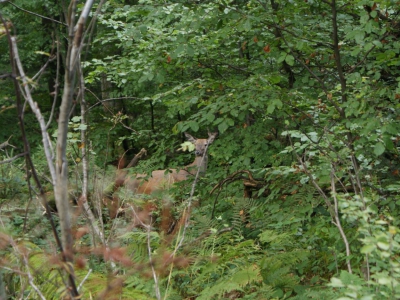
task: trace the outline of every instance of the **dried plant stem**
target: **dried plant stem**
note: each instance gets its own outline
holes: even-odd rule
[[[35,284],[33,275],[31,274],[30,269],[29,262],[27,257],[27,253],[23,252],[21,252],[18,246],[12,238],[9,238],[9,242],[10,244],[13,248],[15,253],[21,258],[22,258],[22,262],[25,268],[25,275],[27,276],[29,285],[30,285],[37,294],[38,295],[40,299],[46,300],[45,296],[42,293],[36,284]]]
[[[332,165],[331,172],[331,185],[332,195],[334,202],[334,220],[333,222],[338,229],[345,245],[347,259],[346,257],[346,262],[348,269],[349,273],[352,273],[352,269],[351,265],[350,258],[351,253],[349,243],[346,235],[341,224],[341,222],[339,216],[338,202],[336,190],[335,177],[335,171],[333,166]]]
[[[151,232],[151,226],[149,225],[146,227],[147,231],[147,247],[150,265],[151,265],[152,273],[154,281],[155,289],[155,293],[158,300],[162,299],[161,298],[161,295],[160,290],[158,276],[155,270],[153,261],[152,257],[151,238],[150,234]],[[151,218],[150,220],[150,225],[151,223]]]
[[[309,170],[305,161],[298,154],[294,149],[293,151],[299,163],[302,167],[305,173],[308,177],[310,181],[314,186],[323,198],[327,206],[332,219],[332,223],[337,227],[344,243],[346,248],[346,262],[348,269],[349,273],[352,273],[351,263],[349,258],[351,253],[347,237],[344,231],[340,221],[338,205],[338,200],[336,194],[335,174],[335,170],[333,164],[331,167],[331,181],[332,197],[334,202],[333,205],[328,196],[322,189]],[[291,146],[293,147],[292,139],[290,139]]]
[[[82,287],[84,283],[92,272],[92,269],[89,269],[88,272],[83,279],[79,285],[77,289],[79,292]]]
[[[183,226],[179,231],[179,237],[177,240],[174,250],[170,255],[172,259],[175,258],[176,254],[179,249],[183,244],[185,237],[186,232],[188,227],[190,223],[191,209],[194,194],[197,184],[197,183],[200,177],[201,168],[200,167],[203,163],[203,161],[206,157],[209,144],[207,144],[204,151],[201,161],[197,169],[197,171],[194,179],[192,184],[191,191],[189,197],[187,201],[187,205],[183,212]],[[167,286],[167,291],[168,291],[172,277],[171,278],[172,274],[173,262],[170,267],[170,269]],[[166,291],[164,299],[167,299],[168,294]]]

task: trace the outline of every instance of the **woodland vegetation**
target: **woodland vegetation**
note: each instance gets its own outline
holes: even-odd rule
[[[400,299],[400,132],[400,2],[395,0],[202,0],[85,0],[0,0],[0,299]],[[205,176],[191,178],[149,195],[135,194],[123,184],[124,179],[137,173],[148,174],[155,170],[180,170],[194,160],[193,146],[185,141],[185,131],[198,138],[207,138],[207,132],[219,132],[215,141],[206,147],[209,160]]]

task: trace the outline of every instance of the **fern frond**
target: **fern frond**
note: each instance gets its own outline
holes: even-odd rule
[[[130,281],[129,278],[117,277],[111,280],[103,274],[95,273],[91,273],[85,282],[82,291],[80,291],[82,295],[82,299],[115,299],[128,300],[130,299],[147,300],[155,299],[149,291],[148,289],[144,288],[145,278],[135,284]],[[79,272],[77,275],[77,278],[84,278],[83,272]]]
[[[256,266],[248,266],[246,268],[229,275],[222,278],[215,285],[206,288],[202,291],[197,299],[201,300],[204,299],[211,299],[215,296],[221,297],[223,294],[228,293],[232,291],[239,291],[244,292],[244,288],[248,285],[255,283],[259,283],[263,280],[260,274],[260,269]]]
[[[138,230],[133,230],[135,231],[128,232],[124,234],[119,237],[127,246],[128,253],[132,255],[134,262],[142,262],[148,260],[148,240],[150,237],[150,245],[152,249],[157,249],[160,245],[160,237],[158,233],[154,231],[149,232],[149,233]]]
[[[251,220],[250,216],[252,211],[256,209],[260,206],[260,201],[252,198],[237,198],[235,203],[232,209],[232,220],[233,232],[239,236],[243,236],[244,227],[249,227]]]
[[[306,300],[313,299],[317,300],[321,299],[328,300],[338,299],[340,294],[333,289],[328,289],[325,287],[316,286],[318,287],[309,288],[299,291],[297,291],[297,295],[291,298],[291,300]]]
[[[191,223],[191,225],[186,232],[186,238],[185,236],[186,245],[184,249],[185,253],[189,251],[193,254],[199,255],[200,257],[205,256],[210,257],[214,251],[215,246],[219,244],[223,244],[223,241],[229,233],[222,235],[218,235],[215,233],[219,231],[224,227],[221,223],[216,220],[210,220],[206,215],[194,214]]]
[[[284,289],[288,288],[289,289],[293,289],[298,283],[298,278],[290,273],[290,267],[283,264],[282,261],[276,260],[269,260],[268,263],[266,262],[263,263],[261,272],[263,279],[264,283],[272,287],[277,288]]]

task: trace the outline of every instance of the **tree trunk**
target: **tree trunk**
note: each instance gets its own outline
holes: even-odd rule
[[[84,27],[91,8],[93,4],[93,0],[87,0],[75,27],[74,25],[74,18],[76,10],[76,1],[72,0],[69,9],[68,23],[69,29],[69,43],[65,66],[65,79],[59,118],[58,125],[58,131],[56,149],[56,171],[55,198],[60,221],[61,237],[66,265],[70,280],[69,281],[72,296],[77,297],[78,293],[73,279],[74,275],[73,264],[73,239],[71,226],[70,205],[68,198],[68,161],[66,156],[67,142],[68,124],[70,111],[74,94],[75,80],[84,33]]]

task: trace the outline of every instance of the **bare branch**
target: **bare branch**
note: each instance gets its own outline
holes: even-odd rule
[[[61,65],[60,58],[60,43],[57,32],[56,33],[56,49],[57,47],[56,54],[57,62],[56,73],[54,89],[53,102],[51,112],[48,121],[46,125],[46,128],[49,128],[50,125],[54,115],[55,108],[57,101],[58,93],[60,70],[60,63]]]
[[[56,241],[57,245],[63,254],[63,247],[56,228],[55,223],[52,216],[50,207],[49,207],[43,187],[40,181],[34,165],[31,158],[30,153],[30,147],[29,142],[26,135],[25,127],[23,119],[23,114],[24,110],[22,104],[21,89],[17,79],[18,70],[16,57],[18,57],[18,53],[14,53],[15,39],[13,40],[11,36],[10,32],[4,19],[0,12],[0,19],[4,26],[7,35],[9,47],[10,57],[10,63],[12,71],[12,75],[11,77],[14,84],[16,98],[16,104],[18,116],[18,122],[20,129],[22,137],[25,154],[26,166],[26,175],[29,181],[29,177],[32,176],[40,192],[40,198],[46,210],[46,215],[48,219],[52,229],[54,237]]]
[[[126,168],[130,168],[136,166],[139,160],[143,157],[147,155],[147,152],[145,148],[142,148],[134,157],[128,164],[126,167]]]
[[[161,298],[160,288],[159,283],[157,272],[155,270],[153,261],[152,257],[151,238],[151,234],[150,236],[151,231],[150,226],[148,226],[146,227],[147,231],[147,246],[149,261],[151,268],[154,281],[154,283],[155,293],[158,300],[162,299]]]
[[[351,265],[350,258],[351,253],[349,243],[346,235],[341,224],[340,218],[339,215],[338,202],[336,190],[335,177],[335,171],[333,165],[332,165],[330,178],[331,176],[331,186],[332,194],[331,192],[334,202],[335,221],[334,223],[338,229],[345,245],[346,251],[346,262],[348,269],[349,273],[352,273],[352,269]]]
[[[89,269],[88,273],[87,273],[79,285],[77,289],[78,289],[78,291],[81,289],[84,283],[88,278],[91,273],[92,273],[92,269]]]
[[[103,102],[108,101],[116,100],[121,99],[140,99],[142,98],[130,97],[126,97],[112,98],[104,100],[100,100],[91,90],[87,89],[85,90],[88,90],[98,101],[98,102],[102,104]],[[123,123],[122,120],[118,120],[118,124],[119,123],[125,128],[129,130],[138,134],[138,132],[132,128]],[[108,107],[104,105],[104,108],[111,114],[115,117],[117,117],[117,114],[114,114]],[[92,106],[87,110],[89,110],[94,107]],[[97,105],[96,103],[94,106]]]
[[[8,241],[14,250],[14,251],[22,260],[22,262],[25,268],[25,275],[27,276],[29,284],[37,294],[38,295],[40,299],[46,300],[45,296],[43,294],[35,283],[34,281],[34,277],[31,272],[31,266],[29,265],[28,254],[26,250],[24,249],[21,250],[20,248],[14,240],[13,238],[9,237],[8,236]],[[2,221],[1,220],[1,223],[4,229],[4,225]]]
[[[190,223],[191,209],[194,194],[197,183],[200,177],[201,168],[199,167],[201,166],[203,161],[207,155],[207,152],[209,144],[207,144],[204,151],[203,155],[201,159],[201,162],[198,168],[194,179],[192,185],[191,191],[189,197],[187,201],[187,205],[183,212],[182,217],[183,225],[183,229],[181,232],[181,236],[177,243],[173,252],[170,257],[175,257],[176,254],[178,250],[182,245],[184,241],[187,228],[188,228]]]
[[[25,152],[23,153],[21,153],[12,157],[13,158],[8,158],[10,159],[0,161],[0,165],[2,164],[6,164],[11,162],[17,159],[17,158],[25,156],[27,153]]]
[[[2,149],[8,147],[8,146],[12,148],[16,149],[16,147],[9,143],[10,138],[11,140],[12,135],[7,139],[8,140],[0,144],[0,149]]]
[[[19,57],[17,45],[15,37],[11,37],[11,40],[14,57],[21,79],[23,83],[21,89],[24,90],[26,99],[35,115],[39,123],[41,129],[42,137],[42,141],[47,162],[51,176],[53,185],[56,181],[55,167],[54,166],[53,159],[54,155],[51,149],[52,149],[50,138],[47,131],[47,127],[45,123],[44,118],[37,104],[33,99],[29,87],[29,82],[25,74]]]

